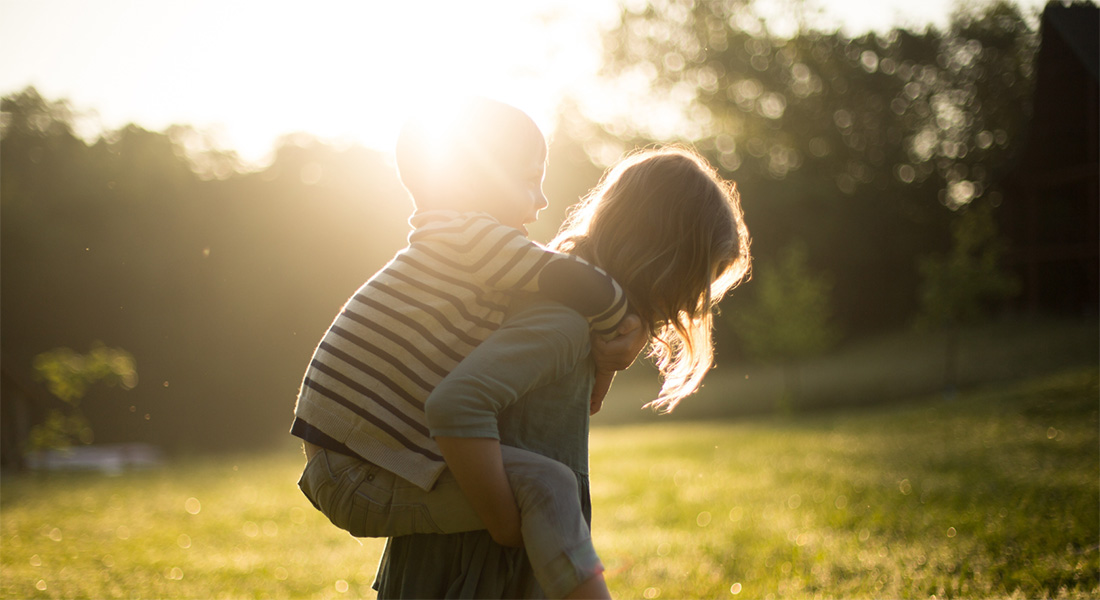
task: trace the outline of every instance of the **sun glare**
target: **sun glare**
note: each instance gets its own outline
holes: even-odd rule
[[[708,114],[689,114],[691,89],[658,97],[651,89],[654,74],[643,69],[624,73],[615,81],[600,81],[600,31],[616,24],[621,6],[644,7],[644,0],[424,0],[420,2],[358,2],[350,0],[316,0],[307,5],[269,0],[193,0],[187,3],[63,0],[39,0],[5,6],[0,25],[0,55],[21,57],[0,71],[0,86],[5,94],[32,84],[47,97],[68,99],[78,111],[93,111],[99,116],[89,118],[89,133],[133,123],[159,131],[175,124],[193,124],[250,162],[263,163],[279,136],[306,131],[330,142],[352,142],[384,150],[391,150],[402,120],[414,109],[439,105],[455,95],[483,95],[513,104],[528,112],[548,135],[553,133],[560,101],[568,95],[577,100],[585,115],[625,134],[642,122],[650,135],[661,138],[677,132],[689,137],[708,122]],[[897,22],[940,22],[950,13],[950,0],[864,2],[857,0],[807,0],[809,20],[823,26],[842,25],[854,32],[886,27]],[[784,1],[755,0],[769,27],[782,30],[797,26]],[[1024,6],[1039,7],[1044,0],[1020,0]]]
[[[569,76],[569,62],[577,69],[576,56],[555,56],[555,49],[546,45],[547,29],[556,23],[542,21],[528,8],[512,2],[496,1],[476,11],[463,3],[429,4],[430,14],[424,14],[424,5],[404,3],[372,4],[350,23],[334,24],[330,30],[305,32],[298,42],[306,47],[331,46],[333,56],[317,63],[315,81],[340,82],[341,94],[326,99],[326,105],[318,108],[301,127],[324,137],[359,141],[383,149],[391,148],[403,121],[414,113],[446,111],[447,99],[477,94],[507,102],[527,111],[545,132],[553,130],[556,108]],[[273,113],[256,119],[279,117]]]
[[[75,0],[44,0],[41,6],[20,8],[21,29],[46,32],[58,26],[52,15],[63,11],[75,25],[52,39],[10,35],[0,46],[12,55],[32,54],[33,62],[12,64],[2,79],[11,89],[33,84],[46,96],[69,99],[77,109],[96,110],[101,129],[114,129],[133,122],[157,131],[179,123],[197,127],[253,163],[264,163],[279,136],[306,131],[330,142],[351,142],[389,151],[409,110],[441,104],[454,95],[481,95],[513,104],[528,112],[548,135],[554,130],[558,104],[570,88],[594,78],[599,62],[598,27],[617,15],[614,2],[574,2],[567,0],[495,0],[400,2],[350,2],[346,0],[318,0],[306,6],[281,2],[196,0],[183,5],[168,3],[86,3]]]

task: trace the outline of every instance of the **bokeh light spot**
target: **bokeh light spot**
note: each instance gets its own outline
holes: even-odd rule
[[[877,54],[870,50],[865,50],[860,57],[860,62],[863,69],[869,73],[873,73],[878,70],[879,62],[879,58]]]
[[[201,509],[201,503],[197,498],[191,497],[185,501],[185,509],[189,514],[196,515],[200,513]]]

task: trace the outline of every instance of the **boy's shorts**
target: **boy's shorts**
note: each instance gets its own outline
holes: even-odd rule
[[[309,458],[298,485],[310,502],[337,526],[357,537],[391,537],[419,533],[441,534],[486,529],[460,488],[449,469],[445,470],[429,493],[389,471],[361,459],[322,449]],[[564,597],[577,586],[603,570],[591,540],[590,532],[581,512],[576,476],[568,467],[544,456],[509,446],[501,446],[505,469],[523,517],[522,526],[525,547],[537,579],[545,592],[552,598]]]

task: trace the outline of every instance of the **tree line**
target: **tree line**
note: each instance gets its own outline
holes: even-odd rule
[[[302,372],[319,337],[351,292],[404,245],[412,206],[386,153],[353,146],[332,146],[303,133],[282,138],[268,167],[245,171],[231,151],[211,147],[197,130],[181,124],[157,133],[131,124],[87,142],[75,134],[76,107],[28,88],[4,97],[0,162],[0,279],[5,384],[32,395],[34,407],[55,402],[35,375],[34,357],[56,349],[121,348],[133,357],[137,380],[130,390],[90,385],[81,404],[97,442],[145,441],[181,451],[268,443],[285,435]],[[597,182],[601,169],[590,156],[595,145],[611,143],[625,149],[658,141],[687,141],[702,150],[741,190],[759,275],[787,264],[796,282],[825,280],[827,297],[810,308],[828,304],[824,342],[911,324],[920,307],[921,257],[949,251],[953,224],[972,204],[996,204],[998,177],[1010,165],[1028,117],[1034,32],[1013,4],[992,4],[983,14],[960,13],[949,30],[895,31],[852,39],[811,29],[783,39],[750,27],[734,2],[667,2],[624,9],[620,26],[608,34],[607,78],[641,70],[656,95],[684,89],[684,111],[699,124],[694,136],[657,138],[641,121],[595,122],[575,107],[565,107],[563,124],[552,140],[547,188],[552,205],[531,234],[546,242],[569,206]],[[721,357],[746,359],[750,326],[737,321],[760,301],[751,281],[724,302],[717,347]],[[759,288],[775,295],[778,283]]]

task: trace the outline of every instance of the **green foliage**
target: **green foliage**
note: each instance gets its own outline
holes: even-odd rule
[[[31,451],[50,449],[67,449],[76,441],[83,444],[90,444],[94,439],[94,433],[89,422],[77,408],[71,408],[66,412],[55,409],[51,409],[44,420],[31,428],[27,442],[27,449]]]
[[[1018,291],[1018,281],[1002,270],[1000,262],[1004,249],[1003,243],[998,234],[991,207],[983,202],[966,208],[952,224],[952,247],[947,255],[922,257],[918,262],[918,269],[922,277],[922,284],[919,291],[921,312],[918,317],[918,324],[928,327],[942,327],[975,322],[987,314],[989,304],[1010,297]]]
[[[134,358],[121,348],[109,348],[97,342],[87,354],[79,354],[68,348],[59,348],[39,354],[35,357],[33,366],[36,378],[45,382],[49,391],[68,406],[65,412],[52,408],[44,421],[35,425],[30,432],[29,449],[66,448],[74,441],[90,445],[94,435],[91,425],[82,412],[81,401],[90,386],[97,383],[129,390],[136,386],[138,378]]]
[[[616,598],[1037,598],[1094,598],[1100,595],[1100,481],[1100,420],[1097,409],[1097,372],[1095,368],[966,394],[956,403],[925,402],[871,412],[838,412],[797,419],[647,425],[593,429],[591,441],[594,539]],[[0,488],[1,598],[311,598],[374,597],[370,586],[383,544],[378,539],[357,542],[328,523],[293,486],[304,462],[299,449],[262,456],[224,456],[180,461],[161,470],[129,472],[115,478],[84,474],[12,477]]]
[[[831,322],[830,295],[832,286],[827,276],[812,272],[808,264],[807,250],[804,246],[794,245],[785,250],[776,263],[762,263],[754,267],[752,282],[752,302],[733,314],[731,320],[748,353],[761,360],[775,362],[791,362],[810,357],[825,351],[834,343],[837,334]]]
[[[156,133],[133,125],[101,132],[98,139],[86,141],[73,133],[81,118],[66,102],[49,100],[31,88],[4,96],[0,156],[0,270],[4,315],[2,344],[4,368],[29,379],[36,349],[81,346],[107,338],[141,358],[143,380],[156,382],[131,391],[126,408],[91,400],[97,390],[89,391],[84,412],[99,441],[145,441],[171,448],[258,445],[284,435],[304,369],[320,336],[349,295],[405,244],[412,205],[385,153],[354,146],[336,147],[300,133],[280,139],[270,164],[255,172],[242,171],[234,155],[217,149],[210,136],[181,124]],[[601,175],[577,144],[559,136],[552,145],[546,188],[553,204],[531,231],[536,240],[550,240],[568,204],[583,195]]]
[[[1021,135],[1028,121],[1021,107],[1030,101],[1032,60],[1037,37],[1017,5],[1004,1],[985,2],[955,14],[948,30],[911,31],[902,29],[850,38],[837,31],[821,31],[805,23],[813,17],[800,1],[787,6],[805,25],[791,34],[775,32],[749,1],[706,0],[698,2],[663,2],[624,7],[620,27],[607,34],[609,75],[630,77],[649,72],[654,86],[677,97],[689,119],[672,134],[712,148],[723,167],[742,176],[782,179],[805,168],[830,178],[829,185],[849,197],[862,187],[899,190],[937,174],[946,185],[940,198],[946,204],[964,204],[992,182],[988,169],[958,168],[1005,161],[1007,141]],[[636,116],[633,135],[658,137],[661,133]],[[953,185],[964,181],[969,184],[965,191]]]
[[[359,148],[333,148],[302,134],[283,139],[272,163],[256,174],[236,171],[233,156],[216,152],[201,133],[180,125],[160,133],[129,125],[87,141],[72,134],[79,119],[64,101],[49,101],[32,88],[3,97],[3,142],[0,146],[0,276],[4,293],[3,366],[30,378],[35,349],[84,345],[105,337],[142,358],[142,376],[157,381],[130,392],[128,408],[89,400],[82,408],[99,441],[153,441],[169,447],[264,443],[284,433],[301,374],[321,333],[348,296],[404,244],[411,204],[382,154]],[[59,382],[59,389],[81,382]]]
[[[79,354],[68,348],[59,348],[36,355],[34,362],[34,367],[37,378],[45,381],[50,392],[55,396],[76,408],[90,385],[99,382],[109,386],[118,386],[126,390],[133,389],[137,383],[137,373],[134,360],[131,354],[120,348],[109,348],[100,343],[94,345],[87,354]]]
[[[773,258],[794,239],[804,241],[817,261],[828,265],[836,283],[836,316],[848,331],[903,325],[915,309],[917,275],[910,266],[912,258],[937,248],[951,214],[944,206],[956,208],[974,199],[999,194],[996,188],[1023,146],[1031,108],[1037,31],[1018,6],[1009,2],[968,3],[972,8],[955,15],[948,29],[898,29],[851,38],[839,31],[816,29],[810,3],[784,2],[785,11],[804,25],[798,31],[778,33],[754,9],[760,2],[703,0],[693,2],[671,1],[624,4],[619,26],[606,35],[606,78],[627,86],[643,80],[652,93],[621,106],[638,112],[604,116],[605,136],[627,147],[657,140],[690,141],[738,183],[757,258]],[[675,127],[668,124],[669,114],[685,116]]]

